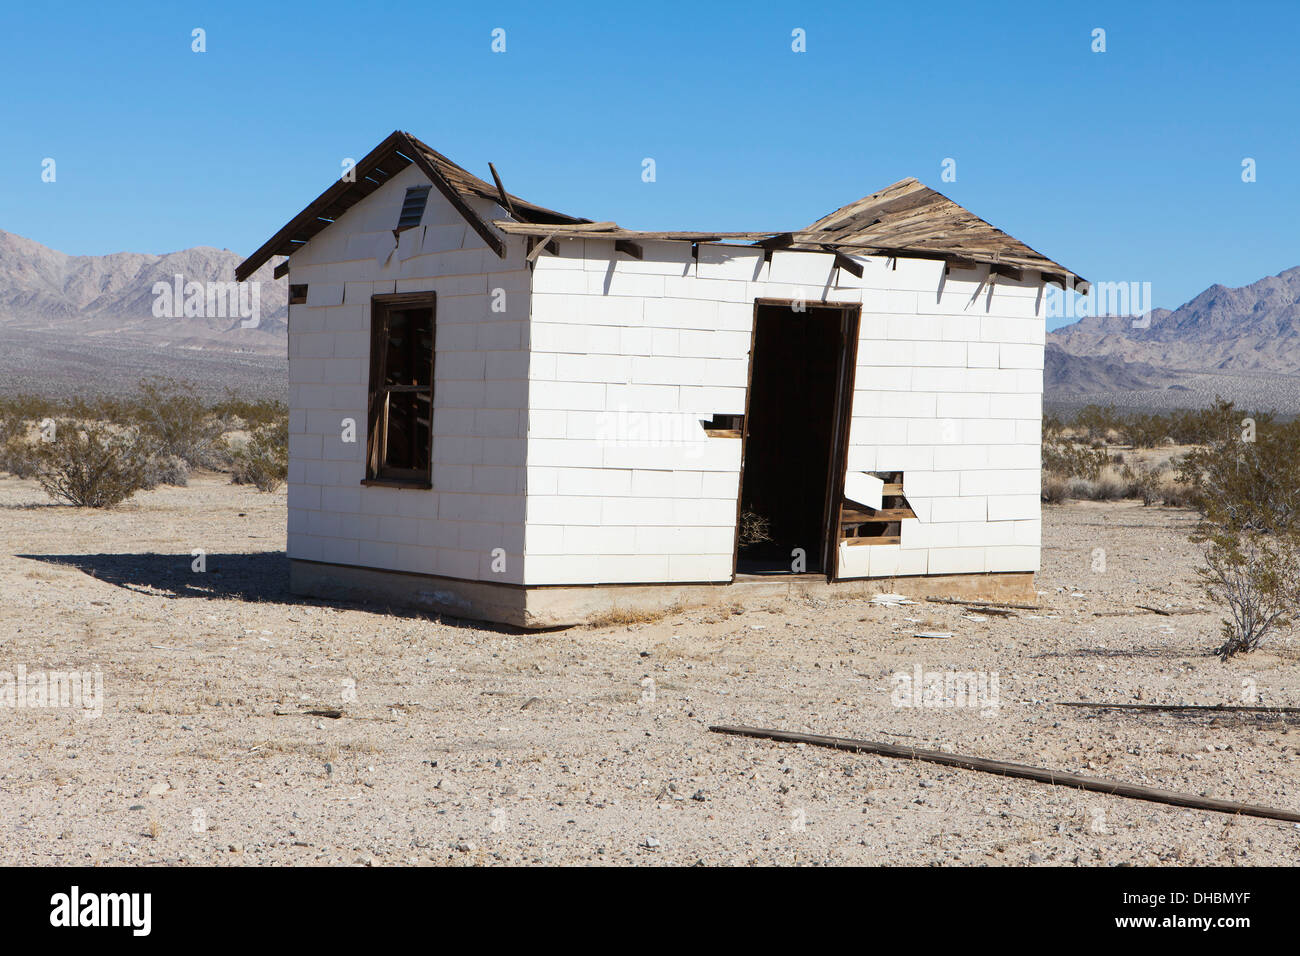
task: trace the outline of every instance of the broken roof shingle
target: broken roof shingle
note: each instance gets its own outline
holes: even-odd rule
[[[890,253],[920,255],[1000,266],[1012,270],[1034,270],[1067,280],[1085,280],[915,179],[910,177],[838,209],[795,234],[793,249],[830,245],[846,253]]]

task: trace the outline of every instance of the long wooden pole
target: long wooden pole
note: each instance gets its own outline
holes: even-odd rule
[[[1059,706],[1140,711],[1167,712],[1185,711],[1209,713],[1221,712],[1230,713],[1289,714],[1300,714],[1300,707],[1277,707],[1236,705],[1156,704],[1112,703],[1062,701],[1055,704]]]
[[[1044,769],[1022,764],[920,749],[858,739],[798,733],[775,729],[714,725],[709,728],[712,732],[786,742],[810,744],[855,752],[923,761],[1118,796],[1196,809],[1295,822],[1300,822],[1299,812],[1197,796],[1115,781]]]

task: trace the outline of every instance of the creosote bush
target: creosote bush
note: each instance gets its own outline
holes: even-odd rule
[[[288,422],[285,418],[256,429],[244,444],[225,443],[225,449],[230,462],[232,482],[238,484],[251,484],[265,492],[275,491],[286,479],[288,471]]]
[[[1197,570],[1201,587],[1209,598],[1227,609],[1231,617],[1220,624],[1223,642],[1214,652],[1224,661],[1235,655],[1255,651],[1273,630],[1289,628],[1300,604],[1300,585],[1296,584],[1300,549],[1295,535],[1271,535],[1255,531],[1236,533],[1219,532],[1209,535],[1204,553],[1205,565]]]
[[[192,386],[164,378],[140,381],[141,399],[129,412],[159,457],[179,457],[191,467],[206,467],[213,464],[213,453],[222,435],[222,423],[197,396]]]
[[[1204,544],[1204,567],[1197,569],[1201,586],[1210,599],[1226,607],[1230,618],[1223,623],[1223,642],[1216,651],[1222,660],[1257,649],[1271,632],[1289,627],[1300,612],[1300,420],[1278,425],[1271,416],[1256,418],[1254,430],[1244,428],[1229,404],[1222,408],[1225,420],[1237,422],[1208,445],[1191,451],[1180,462],[1181,477],[1189,483],[1191,501],[1202,516],[1192,540]]]
[[[1149,506],[1161,499],[1165,487],[1163,479],[1167,469],[1163,466],[1155,466],[1141,462],[1134,464],[1124,464],[1120,473],[1128,485],[1125,497],[1141,498],[1144,506]]]
[[[146,458],[145,467],[144,488],[152,489],[160,485],[179,487],[187,487],[191,470],[185,460],[178,457],[152,453]]]
[[[145,486],[147,455],[135,435],[116,431],[97,423],[83,425],[71,420],[57,422],[54,441],[32,443],[30,450],[37,481],[51,497],[80,507],[107,508],[123,502]]]

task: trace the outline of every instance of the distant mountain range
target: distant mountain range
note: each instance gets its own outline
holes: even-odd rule
[[[1300,266],[1240,288],[1229,288],[1216,283],[1174,311],[1152,309],[1148,328],[1134,328],[1130,316],[1089,317],[1050,333],[1047,340],[1074,356],[1105,356],[1127,362],[1141,362],[1164,369],[1300,373]]]
[[[270,263],[251,277],[259,284],[260,322],[256,328],[243,328],[239,315],[196,315],[173,317],[156,315],[158,282],[174,287],[176,276],[199,283],[231,282],[241,256],[228,250],[196,247],[162,255],[119,253],[102,256],[70,256],[14,234],[0,231],[0,390],[38,390],[43,382],[58,380],[71,389],[95,378],[104,391],[125,387],[115,378],[134,378],[151,368],[219,387],[228,371],[240,389],[284,389],[288,280],[274,280]],[[1095,400],[1150,407],[1202,406],[1219,393],[1251,406],[1300,415],[1300,270],[1299,266],[1238,289],[1215,284],[1174,311],[1153,309],[1146,328],[1134,328],[1132,316],[1091,316],[1047,334],[1044,377],[1047,403],[1069,405]],[[94,370],[100,363],[118,370],[97,377]],[[247,357],[243,364],[220,358],[233,352]]]
[[[1048,333],[1045,378],[1048,400],[1123,391],[1118,403],[1127,404],[1136,399],[1158,406],[1200,404],[1218,393],[1255,407],[1273,407],[1291,414],[1300,412],[1298,391],[1300,368],[1300,266],[1240,288],[1213,285],[1176,310],[1152,309],[1142,327],[1135,327],[1132,316],[1092,316]]]
[[[201,246],[161,255],[118,253],[101,256],[70,256],[15,234],[0,231],[0,332],[43,332],[58,336],[106,339],[114,343],[193,350],[206,349],[284,354],[287,325],[287,281],[272,279],[273,264],[262,267],[252,278],[258,285],[259,324],[254,328],[242,328],[239,315],[185,315],[182,301],[172,312],[182,317],[157,316],[155,306],[160,296],[154,292],[158,282],[174,288],[178,274],[187,283],[233,282],[235,266],[244,258],[234,252]]]

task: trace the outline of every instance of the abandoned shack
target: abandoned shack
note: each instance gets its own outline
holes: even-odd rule
[[[408,604],[456,616],[537,628],[776,593],[864,593],[881,590],[1019,600],[1031,598],[1040,556],[1040,443],[1047,283],[1080,290],[1084,280],[913,179],[901,181],[792,232],[641,232],[547,210],[472,175],[414,137],[398,130],[239,266],[240,281],[275,256],[289,283],[290,454],[287,546],[293,588],[302,594]]]

